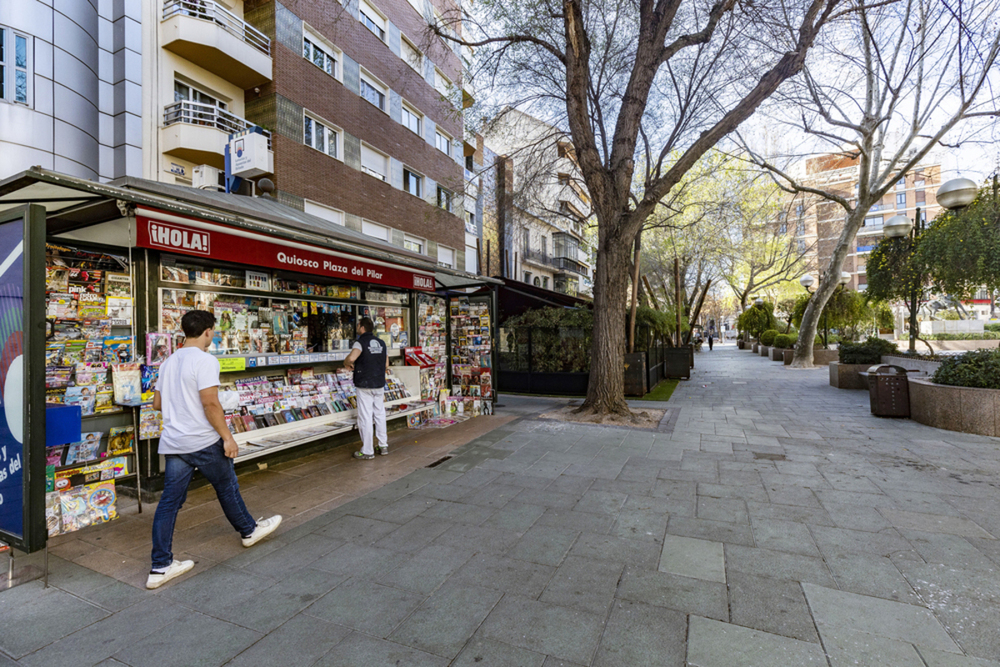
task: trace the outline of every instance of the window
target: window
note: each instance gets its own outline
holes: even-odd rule
[[[437,205],[438,207],[450,212],[452,211],[453,193],[439,185],[437,188]]]
[[[800,253],[804,253],[806,248],[806,245],[804,240],[802,239],[798,239],[797,244],[797,252]]]
[[[905,177],[901,177],[897,182],[895,186],[897,190],[901,190],[905,189]]]
[[[474,155],[465,155],[465,168],[467,171],[474,172]]]
[[[804,216],[804,205],[802,204],[798,204],[796,208],[796,213],[799,218],[805,217]]]
[[[344,226],[343,212],[310,200],[305,200],[304,212],[320,218],[339,226]]]
[[[339,158],[339,147],[340,135],[338,131],[326,125],[313,117],[306,115],[304,118],[304,144],[319,151],[327,154],[335,158]]]
[[[228,108],[227,103],[222,101],[211,95],[183,82],[175,80],[174,87],[174,102],[187,101],[217,107],[224,110]]]
[[[421,238],[405,235],[403,245],[404,248],[412,252],[420,254],[424,254],[425,241]]]
[[[906,207],[906,193],[898,193],[896,196],[896,208],[898,209]]]
[[[320,41],[315,35],[304,35],[303,40],[303,57],[328,74],[339,79],[338,66],[338,59],[333,50],[327,45],[320,46]]]
[[[387,89],[380,83],[362,72],[360,79],[360,93],[362,97],[381,110],[386,112],[386,97]]]
[[[438,248],[438,264],[450,268],[455,268],[455,251],[454,249],[439,245]]]
[[[369,236],[385,241],[389,241],[389,228],[367,220],[362,220],[362,233]]]
[[[547,245],[548,238],[544,235],[540,237],[540,251],[543,255],[547,255],[547,251],[548,243]]]
[[[801,236],[805,234],[805,225],[804,221],[800,220],[797,224],[796,231],[796,235]]]
[[[479,240],[476,235],[466,232],[465,237],[465,270],[470,273],[474,274],[478,274],[479,270],[478,255],[478,246]]]
[[[547,276],[543,276],[542,279],[542,287],[546,289],[548,289],[549,285],[549,279]]]
[[[28,104],[28,86],[29,82],[28,71],[28,38],[8,29],[0,28],[0,99],[5,99],[22,104]]]
[[[408,169],[404,169],[403,174],[403,189],[407,192],[418,197],[422,197],[422,177]]]
[[[537,287],[541,287],[541,282],[539,277],[537,276],[533,278],[533,285]]]
[[[522,230],[522,249],[525,253],[530,251],[530,235],[529,230],[526,228]]]
[[[524,282],[530,284],[531,282],[531,273],[525,270],[524,275]]]
[[[915,200],[917,204],[922,204],[926,203],[926,191],[922,190],[917,190],[915,193]]]
[[[420,114],[404,103],[402,106],[401,116],[402,124],[418,135],[421,135],[421,118]]]
[[[476,235],[478,230],[476,224],[475,213],[466,211],[466,232],[470,234]]]
[[[372,148],[366,144],[362,143],[361,150],[361,155],[362,171],[383,181],[387,180],[386,176],[388,172],[388,157]]]
[[[869,216],[871,217],[866,217],[863,223],[863,227],[881,227],[883,224],[883,216]]]
[[[441,71],[435,68],[435,88],[441,95],[446,97],[450,95],[452,83]]]
[[[436,131],[435,144],[438,149],[450,157],[451,155],[451,138],[439,131]]]
[[[779,229],[779,233],[783,235],[788,233],[787,232],[787,223],[783,221],[780,224]]]
[[[921,189],[925,187],[925,180],[921,178],[922,179],[915,180],[914,183],[914,187],[917,189]]]
[[[408,65],[423,76],[422,61],[422,55],[418,49],[405,37],[401,37],[401,57]]]
[[[375,35],[384,42],[386,33],[386,21],[374,7],[367,2],[362,0],[359,5],[359,20]]]

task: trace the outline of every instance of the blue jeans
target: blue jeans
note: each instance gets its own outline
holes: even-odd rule
[[[246,508],[240,493],[233,460],[225,456],[221,437],[217,442],[201,450],[186,454],[166,454],[164,489],[154,516],[152,531],[152,565],[153,569],[168,567],[174,559],[171,550],[174,529],[177,515],[185,500],[193,472],[197,468],[213,487],[227,519],[243,538],[248,537],[256,527],[256,523]]]

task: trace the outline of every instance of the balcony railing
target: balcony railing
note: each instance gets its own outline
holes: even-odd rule
[[[571,272],[586,276],[588,275],[588,270],[585,265],[574,259],[567,257],[555,257],[555,265],[557,269]]]
[[[547,253],[535,250],[524,250],[524,260],[547,266],[554,267],[556,266],[556,259]]]
[[[165,107],[163,121],[165,127],[178,123],[183,123],[213,128],[221,131],[228,135],[242,131],[254,125],[250,122],[214,105],[188,101],[179,101]],[[263,134],[267,137],[269,151],[271,148],[271,133],[265,130]]]
[[[163,11],[163,21],[178,15],[192,17],[217,24],[223,29],[266,55],[270,57],[270,40],[266,35],[238,17],[213,0],[165,0]]]

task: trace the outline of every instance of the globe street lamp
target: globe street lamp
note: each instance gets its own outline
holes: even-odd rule
[[[966,178],[956,178],[946,182],[939,187],[936,194],[938,204],[945,208],[952,210],[963,208],[973,201],[978,192],[975,182]],[[914,249],[925,227],[925,220],[918,206],[915,211],[915,222],[911,222],[905,215],[897,215],[890,218],[883,227],[884,235],[888,238],[902,238],[910,235]],[[922,287],[917,276],[914,276],[910,289],[909,310],[909,351],[914,354],[917,332],[917,310],[919,293]]]
[[[759,297],[755,299],[754,304],[757,306],[762,306],[763,304],[764,303],[762,298]]]

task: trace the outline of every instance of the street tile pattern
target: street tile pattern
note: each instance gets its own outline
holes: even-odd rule
[[[359,665],[580,667],[861,665],[935,667],[1000,667],[1000,440],[871,417],[866,393],[828,387],[826,369],[797,371],[725,345],[697,355],[693,379],[680,385],[667,405],[672,412],[668,432],[599,427],[539,420],[537,415],[564,401],[503,396],[505,422],[454,447],[428,449],[424,456],[453,456],[434,468],[420,467],[370,488],[357,481],[378,469],[317,459],[244,476],[258,504],[313,502],[283,533],[251,550],[232,550],[222,521],[207,501],[184,510],[182,548],[199,562],[192,574],[153,593],[140,590],[132,568],[148,552],[148,527],[87,532],[53,548],[51,589],[34,582],[0,593],[0,665],[283,665],[355,667]],[[295,478],[265,483],[304,465]]]

